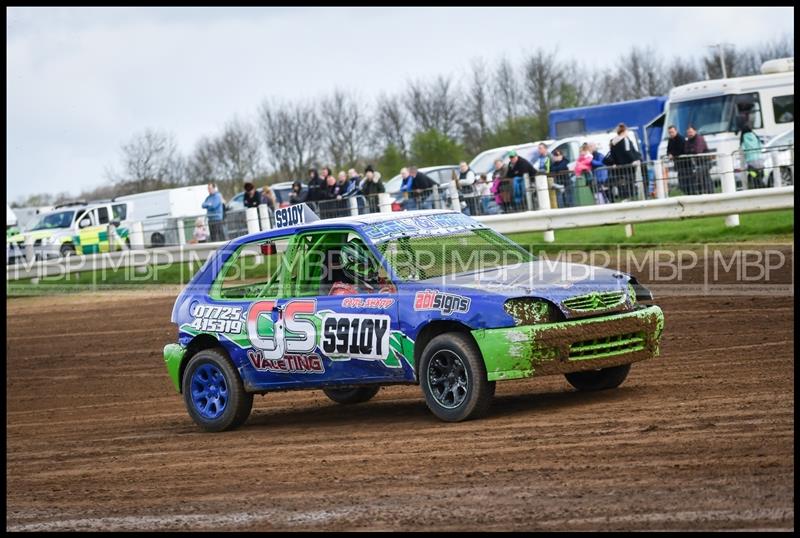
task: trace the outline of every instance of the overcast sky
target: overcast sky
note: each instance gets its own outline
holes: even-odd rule
[[[265,97],[292,98],[322,95],[337,87],[357,90],[365,100],[401,88],[406,78],[456,72],[467,67],[473,57],[495,60],[505,55],[514,61],[535,47],[557,48],[566,57],[610,68],[627,43],[654,47],[665,56],[704,53],[704,46],[722,41],[744,46],[794,32],[792,8],[560,8],[168,8],[158,9],[114,8],[7,8],[7,195],[11,201],[33,193],[70,191],[74,194],[103,183],[105,167],[119,164],[119,145],[149,126],[174,132],[183,151],[189,153],[200,136],[216,134],[229,118],[251,116]]]

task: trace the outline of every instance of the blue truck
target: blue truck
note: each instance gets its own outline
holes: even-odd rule
[[[628,101],[551,111],[549,115],[549,138],[558,139],[613,129],[621,122],[637,132],[639,140],[643,141],[646,156],[651,160],[656,160],[659,144],[662,134],[667,96],[657,96]]]

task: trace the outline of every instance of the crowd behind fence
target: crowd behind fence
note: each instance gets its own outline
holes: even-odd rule
[[[603,205],[687,195],[691,196],[738,190],[763,189],[793,185],[794,163],[794,144],[747,152],[739,149],[731,154],[713,153],[690,155],[625,165],[597,167],[577,175],[569,170],[534,176],[481,178],[467,188],[459,188],[457,181],[437,184],[428,189],[392,193],[360,194],[341,198],[306,202],[321,219],[358,216],[372,213],[426,209],[455,209],[472,216],[508,214],[549,209]],[[141,229],[141,248],[213,242],[206,214],[199,211],[196,215],[174,218],[149,219],[136,224]],[[274,210],[263,203],[256,213],[244,209],[225,212],[221,230],[222,240],[229,240],[257,231],[275,228]],[[13,255],[24,258],[30,255],[30,246],[41,250],[46,245],[30,245],[26,255],[22,246]],[[129,248],[134,234],[129,233],[125,243]],[[60,254],[57,246],[53,246],[54,255]]]
[[[762,150],[756,155],[745,156],[740,149],[730,155],[710,153],[621,165],[599,167],[576,175],[570,170],[546,174],[546,187],[538,188],[535,177],[526,176],[495,178],[491,181],[479,179],[469,189],[457,188],[455,182],[435,185],[429,189],[387,194],[360,194],[346,198],[306,202],[321,219],[358,216],[372,213],[424,209],[456,209],[472,216],[492,215],[551,209],[612,204],[676,196],[722,193],[722,175],[733,174],[736,190],[777,187],[793,185],[794,145],[775,149]],[[191,217],[144,223],[145,236],[163,237],[167,245],[209,241],[203,234],[194,233],[198,226],[208,225],[203,214]],[[248,226],[246,210],[226,212],[223,225],[224,240],[243,236],[254,229]],[[265,207],[268,223],[260,216],[257,229],[273,228],[275,224],[274,211]],[[159,246],[156,241],[145,238],[146,246]]]

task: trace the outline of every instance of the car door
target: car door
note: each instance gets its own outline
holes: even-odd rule
[[[292,278],[299,285],[295,289],[295,296],[279,302],[288,331],[295,339],[286,341],[287,351],[300,353],[319,353],[325,369],[322,379],[329,384],[350,384],[413,381],[413,357],[409,357],[409,347],[399,331],[397,290],[379,260],[378,252],[370,250],[371,261],[380,269],[380,285],[352,286],[341,266],[341,246],[348,242],[361,241],[365,246],[369,243],[356,231],[340,230],[327,232],[308,232],[300,236],[301,249],[297,252],[303,263],[298,264]],[[317,333],[315,343],[303,336],[312,329],[307,320],[313,314]]]

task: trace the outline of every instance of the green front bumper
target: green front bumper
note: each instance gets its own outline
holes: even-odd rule
[[[489,381],[503,380],[580,371],[609,367],[644,360],[658,355],[664,320],[663,313],[658,306],[649,306],[623,313],[547,324],[520,326],[497,329],[482,329],[471,331],[485,360]]]
[[[173,343],[165,346],[163,352],[166,366],[169,376],[172,381],[176,391],[181,392],[180,379],[180,367],[186,350],[178,344]]]

